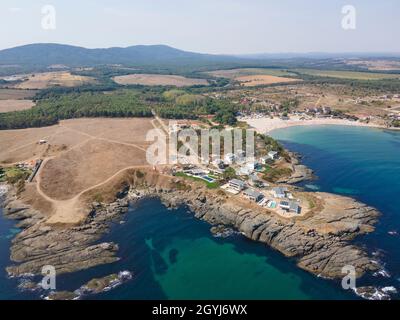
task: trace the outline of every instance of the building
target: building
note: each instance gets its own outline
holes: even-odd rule
[[[246,198],[252,201],[257,202],[261,201],[264,197],[265,196],[261,193],[253,189],[248,189],[243,192],[245,193],[243,193]]]
[[[262,187],[264,186],[263,181],[260,180],[256,174],[253,174],[249,175],[249,185],[250,185],[254,187]]]
[[[225,155],[224,162],[228,164],[231,164],[235,162],[236,158],[236,157],[233,153],[229,153]]]
[[[225,165],[224,161],[221,160],[221,159],[217,159],[212,162],[215,167],[222,170],[225,169]]]
[[[279,159],[279,155],[278,152],[274,151],[270,151],[268,154],[268,157],[272,160],[274,160]]]
[[[229,181],[229,187],[235,190],[240,192],[246,188],[246,183],[243,181],[237,179],[233,179]]]
[[[285,187],[276,187],[272,189],[273,196],[276,198],[286,198],[286,194],[288,191],[289,190]]]
[[[265,156],[260,158],[260,162],[265,165],[269,163],[271,163],[271,158],[269,156]]]
[[[243,176],[247,176],[252,174],[256,169],[258,165],[258,164],[253,162],[249,162],[239,168],[238,174]]]
[[[201,169],[195,168],[194,169],[186,170],[183,172],[186,174],[194,176],[202,176],[207,174],[209,173]]]
[[[280,208],[289,212],[294,212],[292,213],[300,214],[301,212],[301,208],[297,202],[293,201],[281,201],[279,207],[280,205]]]
[[[301,208],[298,203],[297,203],[293,201],[291,202],[290,203],[290,207],[289,211],[292,212],[297,213],[295,214],[300,214],[301,212]]]

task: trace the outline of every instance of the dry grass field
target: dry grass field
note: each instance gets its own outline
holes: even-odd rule
[[[297,79],[281,77],[266,75],[253,75],[251,76],[244,76],[235,78],[236,81],[240,82],[240,86],[250,87],[266,85],[272,84],[283,83],[297,82],[302,80]]]
[[[95,82],[93,78],[83,76],[73,75],[68,72],[47,72],[45,73],[39,73],[31,75],[27,75],[26,80],[22,82],[15,85],[14,88],[21,89],[43,89],[56,86],[72,87]]]
[[[280,83],[288,83],[297,81],[301,81],[301,79],[291,78],[287,77],[296,77],[296,74],[290,72],[286,70],[269,68],[238,68],[240,69],[220,70],[212,71],[206,73],[215,77],[227,78],[238,82],[242,86],[246,87],[250,87],[266,85]]]
[[[153,168],[146,162],[146,148],[149,144],[146,140],[146,135],[149,130],[154,128],[152,119],[147,118],[115,119],[97,119],[77,119],[62,121],[57,125],[51,127],[0,131],[0,165],[6,165],[40,158],[44,160],[40,170],[34,181],[27,184],[22,196],[40,210],[49,215],[52,223],[78,223],[87,214],[84,209],[85,205],[80,197],[85,193],[106,183],[116,175],[129,168],[144,167]],[[39,144],[40,139],[45,139],[47,144]]]
[[[172,86],[181,87],[199,85],[208,85],[208,81],[204,79],[199,79],[187,78],[182,76],[172,75],[145,74],[130,74],[132,75],[118,76],[112,79],[117,83],[123,85],[136,85],[159,86]]]
[[[239,68],[237,69],[219,70],[208,72],[206,73],[215,77],[219,77],[231,79],[236,79],[239,77],[257,75],[266,75],[280,77],[296,76],[296,74],[285,70],[280,69],[268,68]]]
[[[0,88],[0,100],[17,100],[28,99],[33,98],[36,93],[37,93],[37,90],[26,90],[10,89]]]
[[[8,100],[0,100],[0,113],[7,112],[24,110],[32,108],[35,104],[33,101],[29,100],[19,100],[12,99]]]

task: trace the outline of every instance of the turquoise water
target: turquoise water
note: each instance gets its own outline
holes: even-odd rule
[[[367,245],[371,251],[379,252],[386,269],[392,276],[388,279],[376,279],[378,284],[394,285],[398,290],[400,286],[400,237],[395,233],[400,233],[400,132],[376,129],[342,126],[319,126],[317,127],[294,127],[287,129],[274,131],[272,136],[280,140],[286,147],[303,155],[302,162],[314,170],[319,179],[315,181],[305,183],[305,187],[310,189],[335,193],[353,197],[379,209],[382,213],[375,232],[362,238],[362,243]]]
[[[156,199],[142,201],[130,209],[124,225],[117,224],[113,226],[111,232],[103,240],[113,240],[120,244],[119,255],[123,258],[119,262],[68,275],[57,277],[57,286],[59,290],[74,290],[94,277],[100,277],[127,269],[135,274],[133,280],[111,291],[89,297],[91,299],[332,299],[339,298],[344,299],[353,298],[354,295],[340,291],[337,283],[317,278],[297,268],[294,262],[287,259],[278,253],[260,244],[250,241],[238,234],[226,239],[215,238],[210,233],[208,224],[198,220],[185,208],[169,211]],[[8,280],[3,276],[0,280],[0,285],[7,284],[7,290],[0,291],[0,298],[35,298],[35,294],[23,294],[15,290],[16,280]],[[8,249],[3,251],[1,257],[7,260]],[[2,238],[0,246],[5,249]]]
[[[261,244],[250,241],[238,234],[225,239],[215,238],[210,233],[208,224],[198,220],[184,207],[169,212],[156,198],[142,201],[131,208],[125,219],[125,224],[115,224],[102,241],[114,241],[120,245],[119,256],[123,258],[119,262],[56,278],[58,290],[74,290],[93,278],[124,270],[133,271],[133,280],[111,291],[87,298],[94,299],[355,299],[355,294],[341,290],[339,282],[318,278],[296,267],[295,262]],[[361,128],[339,127],[296,127],[274,132],[275,136],[291,149],[304,155],[303,162],[315,170],[320,179],[305,183],[305,187],[314,190],[334,192],[355,197],[381,210],[383,214],[375,232],[357,240],[369,250],[382,252],[381,258],[390,274],[390,278],[367,277],[361,281],[379,286],[395,285],[399,288],[400,255],[399,236],[389,235],[388,231],[400,231],[399,207],[400,175],[400,133]],[[10,237],[18,231],[13,228],[13,223],[0,217],[0,299],[38,299],[40,294],[23,293],[16,290],[17,280],[7,279],[3,270],[8,264]]]

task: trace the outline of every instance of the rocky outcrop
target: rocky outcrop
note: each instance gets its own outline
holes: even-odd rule
[[[290,157],[291,161],[290,161],[292,172],[292,173],[289,177],[285,177],[278,180],[277,183],[294,184],[296,184],[303,181],[311,180],[315,179],[314,172],[309,168],[304,165],[300,164],[300,155],[290,152],[289,153]]]
[[[324,201],[325,207],[317,214],[301,219],[295,219],[289,220],[280,218],[276,215],[257,208],[245,209],[229,201],[225,201],[217,196],[204,193],[194,194],[190,192],[182,192],[178,193],[166,193],[160,195],[166,205],[174,207],[181,204],[186,204],[194,211],[196,216],[214,225],[226,225],[238,230],[250,239],[264,243],[289,257],[295,258],[299,267],[320,276],[330,278],[338,278],[343,277],[342,268],[348,265],[354,266],[359,277],[366,272],[378,270],[379,265],[367,256],[366,252],[348,242],[358,235],[372,231],[379,213],[374,209],[348,198],[321,193],[317,194],[319,198]],[[334,207],[338,207],[338,211],[334,212]]]
[[[197,218],[204,220],[215,226],[214,232],[223,231],[223,227],[238,230],[248,238],[265,244],[296,260],[299,267],[319,276],[334,278],[342,277],[342,267],[349,265],[354,266],[359,277],[366,272],[378,270],[379,266],[360,248],[350,243],[356,236],[371,232],[379,214],[376,210],[349,198],[323,193],[313,193],[320,204],[314,212],[304,217],[293,219],[286,219],[255,205],[243,205],[234,201],[222,192],[203,188],[198,185],[193,186],[186,180],[163,176],[162,184],[157,184],[161,178],[154,173],[149,173],[140,179],[135,175],[130,175],[128,180],[132,189],[126,197],[108,205],[93,202],[93,208],[84,225],[59,228],[46,224],[43,216],[20,203],[15,197],[6,201],[5,214],[10,218],[19,220],[19,225],[25,229],[12,241],[11,258],[16,264],[6,269],[10,275],[17,276],[26,273],[39,273],[44,265],[53,265],[59,274],[80,270],[99,265],[117,261],[118,245],[113,243],[96,243],[107,230],[109,220],[120,219],[128,209],[128,202],[145,197],[159,197],[167,207],[176,207],[180,205],[188,205]]]
[[[84,225],[67,228],[58,228],[54,226],[46,225],[44,216],[40,213],[20,203],[10,190],[10,193],[4,204],[4,215],[9,218],[17,221],[17,227],[24,229],[12,240],[11,255],[11,260],[16,263],[6,269],[10,276],[18,276],[29,273],[40,274],[43,266],[50,265],[55,267],[58,275],[85,269],[102,264],[112,263],[118,260],[116,254],[118,250],[118,245],[113,243],[103,243],[95,244],[107,230],[107,224],[104,222],[124,211],[122,206],[118,211],[115,203],[109,211],[105,211],[105,215],[92,216],[88,217],[88,221]]]

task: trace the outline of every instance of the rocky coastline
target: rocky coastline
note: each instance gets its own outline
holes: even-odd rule
[[[202,188],[192,188],[188,182],[171,176],[169,183],[158,184],[154,173],[148,172],[140,179],[130,177],[131,183],[118,193],[118,199],[110,204],[92,203],[92,209],[85,222],[80,226],[60,227],[46,224],[46,220],[43,215],[20,202],[11,188],[3,204],[5,217],[17,221],[17,227],[23,229],[12,241],[11,259],[15,264],[6,268],[10,277],[17,277],[28,273],[40,275],[43,265],[53,265],[59,274],[68,273],[118,261],[118,243],[98,243],[108,230],[110,221],[121,221],[128,210],[129,203],[147,197],[159,197],[168,208],[175,208],[182,205],[188,206],[196,217],[206,221],[223,236],[225,227],[240,232],[248,238],[268,245],[288,257],[295,259],[299,267],[321,277],[330,278],[339,278],[343,277],[342,268],[347,265],[354,265],[358,276],[381,269],[379,264],[362,250],[351,243],[355,237],[372,231],[379,215],[376,210],[352,199],[324,193],[313,193],[325,205],[319,213],[300,219],[284,219],[273,214],[267,214],[260,208],[243,208],[219,193]]]

